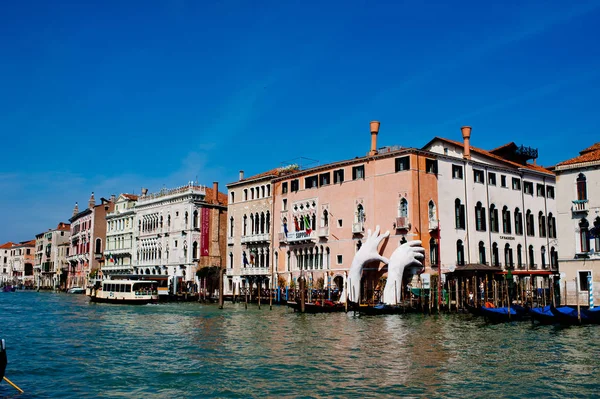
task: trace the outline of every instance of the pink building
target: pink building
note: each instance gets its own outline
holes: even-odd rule
[[[95,204],[94,192],[92,193],[88,204],[88,208],[80,212],[77,203],[73,211],[73,216],[69,219],[70,223],[71,242],[68,260],[70,264],[67,280],[67,288],[78,287],[87,287],[90,278],[94,278],[104,261],[103,253],[105,244],[106,234],[106,214],[113,211],[114,207],[114,202],[102,198],[100,206]]]
[[[283,277],[289,284],[297,279],[301,272],[307,274],[308,281],[314,288],[329,287],[341,289],[346,275],[355,254],[367,237],[367,231],[380,225],[382,232],[389,231],[391,236],[383,242],[380,253],[388,259],[399,244],[408,240],[421,240],[426,250],[426,270],[437,272],[438,259],[437,170],[436,154],[412,148],[388,147],[377,149],[378,122],[371,122],[371,149],[366,156],[325,165],[274,178],[272,182],[274,195],[273,206],[273,242],[276,279]],[[377,288],[380,278],[387,270],[378,262],[369,266],[363,277],[363,295],[371,295],[372,288]],[[412,277],[405,274],[407,280]]]

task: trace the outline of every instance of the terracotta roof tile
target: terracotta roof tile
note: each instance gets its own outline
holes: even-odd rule
[[[138,198],[138,196],[133,194],[128,194],[122,193],[124,194],[120,194],[124,197],[130,200],[132,200],[136,201]]]
[[[206,195],[205,196],[205,201],[211,203],[213,203],[214,193],[214,189],[212,188],[208,188],[208,186],[205,190]],[[220,204],[227,205],[228,198],[227,194],[220,192],[218,192],[218,203]]]
[[[63,231],[70,231],[70,224],[62,222],[61,221],[58,225],[56,230]]]
[[[497,160],[501,162],[505,163],[516,168],[523,168],[544,173],[550,174],[554,175],[554,172],[542,166],[532,164],[528,163],[524,165],[516,162],[511,161],[490,152],[476,147],[470,146],[471,152],[477,153]],[[436,138],[442,141],[445,141],[460,147],[463,147],[464,143],[440,137],[437,137],[432,140],[433,142]],[[494,149],[496,150],[505,146]],[[510,145],[510,143],[504,146]]]
[[[600,161],[600,149],[587,152],[583,151],[583,154],[574,158],[558,163],[557,166],[571,165],[576,164],[596,161]],[[597,145],[599,144],[594,144]]]
[[[580,155],[582,155],[589,152],[600,150],[600,142],[598,142],[587,148],[581,151],[580,150]]]
[[[7,242],[7,243],[0,245],[0,249],[8,249],[12,248],[15,244],[11,242]]]

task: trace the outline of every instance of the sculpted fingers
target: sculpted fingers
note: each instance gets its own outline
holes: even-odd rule
[[[389,259],[386,258],[380,255],[377,257],[377,261],[378,260],[386,264],[389,264]]]
[[[413,247],[421,247],[422,245],[422,241],[418,240],[413,240],[406,243],[404,244]]]
[[[382,241],[388,237],[389,237],[389,231],[384,232],[386,233],[380,235],[377,239],[377,244],[378,244]]]

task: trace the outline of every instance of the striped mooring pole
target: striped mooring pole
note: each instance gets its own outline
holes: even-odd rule
[[[591,272],[588,272],[587,279],[588,284],[589,300],[589,308],[592,309],[594,308],[594,300],[593,285],[592,276]]]

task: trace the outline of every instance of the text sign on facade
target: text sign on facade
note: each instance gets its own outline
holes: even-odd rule
[[[293,232],[288,232],[287,235],[287,240],[288,242],[304,240],[308,240],[312,238],[312,231],[311,234],[310,234],[305,231],[297,231]]]
[[[209,212],[210,212],[209,208],[203,207],[201,210],[201,227],[200,248],[200,252],[201,256],[209,256]]]

